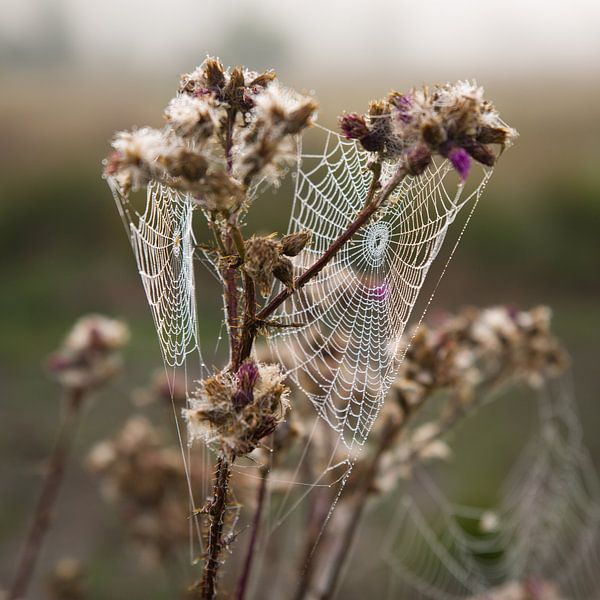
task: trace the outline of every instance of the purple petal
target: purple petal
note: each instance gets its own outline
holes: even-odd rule
[[[235,407],[239,408],[251,403],[253,400],[253,389],[259,375],[258,366],[252,361],[246,361],[240,366],[236,374],[238,389],[234,396],[233,401]]]
[[[459,147],[453,149],[448,153],[448,157],[453,167],[458,173],[463,184],[465,182],[469,172],[471,164],[471,158],[465,149]]]

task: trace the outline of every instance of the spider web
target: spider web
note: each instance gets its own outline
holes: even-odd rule
[[[198,335],[194,272],[193,266],[195,243],[192,225],[193,204],[189,194],[182,194],[158,182],[148,184],[144,214],[132,213],[130,202],[121,192],[115,180],[108,180],[128,234],[157,333],[165,367],[175,369],[184,366],[189,355],[196,352],[202,364]]]
[[[574,600],[589,600],[600,595],[600,574],[597,567],[600,560],[600,493],[598,479],[583,441],[570,386],[562,381],[548,384],[539,400],[539,429],[513,468],[501,490],[498,505],[492,510],[453,504],[423,471],[418,471],[417,487],[404,495],[389,530],[383,557],[394,582],[394,593],[409,598],[444,600],[501,598],[491,594],[493,590],[507,589],[527,582],[552,585],[561,596]],[[494,524],[485,528],[485,522],[492,516]]]
[[[182,369],[186,390],[188,386],[188,358],[194,355],[198,358],[201,372],[205,369],[199,343],[194,271],[194,256],[196,243],[192,227],[194,205],[189,194],[183,194],[154,180],[147,186],[145,210],[141,214],[134,209],[114,178],[107,178],[119,212],[130,241],[156,330],[167,377],[173,392],[177,370]],[[183,462],[190,501],[190,561],[194,562],[196,554],[194,540],[198,543],[201,553],[203,546],[200,521],[194,510],[196,505],[190,468],[191,458],[189,445],[184,445],[176,405],[172,404],[177,434]],[[200,496],[206,496],[208,483],[202,481]],[[209,457],[205,453],[200,457],[206,469]]]
[[[321,272],[287,300],[276,314],[275,320],[295,326],[278,329],[271,340],[282,364],[286,365],[292,378],[308,397],[321,417],[338,433],[348,448],[360,447],[367,437],[396,373],[400,357],[400,340],[429,270],[439,252],[449,227],[462,207],[472,200],[475,205],[492,171],[484,168],[469,176],[478,183],[468,192],[461,186],[447,161],[439,161],[419,177],[404,179],[385,207],[343,247]],[[307,230],[312,233],[312,245],[294,260],[296,275],[315,262],[344,231],[364,205],[371,179],[368,163],[371,156],[356,144],[321,126],[314,129],[321,138],[322,151],[316,154],[303,152],[300,146],[293,208],[288,232]],[[383,167],[382,184],[390,177],[396,165],[387,162]]]

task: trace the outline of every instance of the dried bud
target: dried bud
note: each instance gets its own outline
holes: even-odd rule
[[[203,65],[203,73],[206,86],[212,90],[219,90],[223,88],[225,84],[225,78],[223,66],[218,59],[211,58],[207,58]]]
[[[288,134],[295,134],[310,125],[312,118],[318,107],[318,104],[314,101],[309,99],[295,109],[289,112],[287,116],[285,131]]]
[[[272,237],[262,237],[254,236],[245,241],[245,252],[246,256],[244,264],[244,268],[248,275],[254,279],[258,286],[261,294],[266,297],[270,292],[272,281],[274,267],[279,262],[280,256],[280,244]]]
[[[292,263],[287,257],[281,256],[273,268],[273,275],[285,285],[288,289],[293,289],[293,283],[294,279],[293,272],[293,267]]]
[[[446,141],[446,133],[439,119],[433,117],[422,122],[421,129],[421,135],[426,144],[430,146],[431,148],[436,149]]]
[[[360,140],[369,134],[370,130],[365,120],[364,116],[359,115],[356,113],[348,113],[339,117],[339,122],[342,133],[347,139],[353,139]]]
[[[496,127],[484,126],[479,131],[476,137],[477,141],[483,144],[500,144],[504,145],[506,143],[509,136],[509,131],[503,127]]]
[[[416,144],[407,151],[406,156],[406,164],[409,174],[413,176],[421,175],[432,162],[432,154],[428,147],[424,144]]]
[[[209,169],[197,185],[190,186],[195,193],[195,202],[204,209],[213,212],[221,212],[228,213],[236,209],[240,206],[244,199],[244,191],[238,182],[227,174],[224,170],[218,168],[216,169]]]
[[[271,82],[275,80],[277,76],[275,71],[266,71],[258,76],[250,82],[249,86],[252,87],[258,86],[259,87],[267,87]]]
[[[299,232],[285,235],[281,240],[282,251],[284,255],[293,257],[298,255],[306,246],[310,241],[312,236],[311,232],[307,230],[304,230]]]
[[[178,148],[173,154],[164,156],[162,160],[169,175],[173,177],[181,177],[186,180],[192,182],[197,181],[205,175],[208,167],[208,163],[205,157],[199,153],[182,148]]]
[[[380,100],[376,101],[370,101],[368,109],[368,113],[370,117],[378,118],[388,113],[389,112],[387,107],[385,101]]]
[[[232,107],[243,110],[247,109],[244,100],[244,93],[245,89],[244,75],[242,69],[238,67],[232,69],[230,76],[224,91],[224,98]]]
[[[464,144],[465,149],[472,158],[478,162],[487,166],[493,166],[496,160],[496,156],[489,147],[477,141],[471,140]]]

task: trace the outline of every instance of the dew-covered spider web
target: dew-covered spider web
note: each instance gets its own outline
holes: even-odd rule
[[[492,171],[475,166],[466,186],[462,186],[447,161],[438,161],[421,176],[405,178],[379,213],[343,247],[321,272],[287,300],[274,316],[275,321],[294,326],[279,329],[271,338],[280,360],[287,367],[292,378],[308,397],[319,414],[340,436],[345,446],[352,450],[364,443],[394,378],[401,355],[400,340],[431,266],[439,252],[449,227],[461,209],[470,202],[474,207]],[[371,156],[356,144],[331,131],[317,126],[314,131],[320,145],[319,152],[300,151],[289,233],[308,229],[312,234],[312,244],[294,261],[297,275],[316,261],[346,229],[364,205],[372,177],[369,162]],[[383,168],[382,185],[388,180],[397,165],[388,162]]]
[[[564,379],[546,385],[539,398],[538,427],[500,489],[496,506],[480,508],[453,503],[422,467],[416,471],[412,488],[398,490],[396,513],[388,527],[381,558],[387,572],[390,598],[409,598],[417,600],[494,600],[528,598],[567,600],[591,600],[600,597],[600,489],[595,469],[584,445],[570,383]]]
[[[192,226],[193,204],[189,195],[180,193],[160,183],[152,182],[148,185],[145,209],[143,214],[132,212],[130,202],[120,191],[115,180],[109,182],[130,240],[140,276],[156,329],[165,366],[174,369],[184,366],[188,357],[195,354],[202,362],[198,337],[194,271],[194,262],[195,241]]]
[[[142,214],[135,210],[129,198],[123,194],[116,179],[108,178],[108,182],[130,241],[144,290],[152,315],[168,380],[172,391],[176,383],[176,377],[181,374],[187,391],[190,382],[188,373],[203,373],[204,365],[199,343],[194,268],[195,240],[192,225],[194,205],[190,196],[154,181],[147,186],[145,207]],[[195,561],[194,539],[202,547],[201,524],[195,512],[196,503],[191,474],[191,458],[190,449],[184,441],[175,404],[172,405],[190,499],[190,512],[193,516],[189,519],[190,539],[190,559]],[[207,453],[201,453],[201,462],[208,471],[209,459]],[[200,498],[206,494],[208,482],[202,480]],[[194,360],[190,370],[188,363],[190,357]]]

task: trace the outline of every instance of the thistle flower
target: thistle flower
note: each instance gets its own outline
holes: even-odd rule
[[[276,181],[285,166],[295,159],[293,136],[312,124],[317,107],[315,102],[277,84],[273,83],[254,97],[254,107],[250,114],[249,123],[236,150],[236,155],[234,169],[241,181],[248,185],[256,175],[261,175]]]
[[[340,116],[340,127],[346,138],[358,140],[367,151],[379,153],[383,158],[394,159],[403,157],[412,176],[420,175],[430,163],[433,156],[438,154],[448,159],[464,183],[467,177],[472,159],[487,166],[493,166],[497,157],[489,144],[495,144],[503,147],[511,144],[517,134],[515,130],[505,125],[492,104],[483,98],[483,89],[472,82],[459,82],[453,85],[449,84],[435,86],[431,91],[426,87],[413,90],[407,94],[393,91],[383,100],[370,105],[368,115],[364,116],[354,113]]]
[[[175,134],[180,137],[195,143],[200,144],[211,136],[215,128],[216,116],[213,108],[209,102],[201,97],[193,97],[186,94],[182,94],[172,99],[165,110],[165,118]]]
[[[276,74],[272,71],[267,71],[261,74],[238,67],[226,70],[218,59],[208,57],[203,63],[192,72],[181,76],[180,85],[180,92],[198,98],[211,98],[217,106],[238,110],[245,114],[254,107],[254,97],[273,82],[276,78]]]
[[[435,390],[446,389],[463,402],[468,402],[475,397],[479,386],[500,379],[499,383],[518,377],[533,386],[539,385],[545,378],[555,376],[566,368],[568,361],[566,353],[550,330],[551,312],[545,307],[537,307],[528,311],[516,311],[508,307],[499,306],[481,310],[470,308],[448,319],[435,329],[422,325],[406,342],[409,346],[399,368],[399,372],[393,388],[401,405],[411,407],[418,405]]]
[[[123,191],[127,194],[131,188],[134,191],[147,185],[154,176],[155,162],[160,155],[164,153],[166,142],[163,132],[146,127],[131,131],[121,131],[116,133],[112,142],[113,152],[105,162],[105,175],[115,177]]]
[[[190,408],[182,411],[187,423],[190,442],[199,439],[233,457],[247,454],[256,448],[264,437],[274,432],[279,424],[283,422],[289,407],[289,390],[283,383],[284,377],[278,365],[248,362],[242,370],[235,375],[225,372],[221,372],[200,382],[199,386],[189,399]]]
[[[282,253],[287,256],[294,257],[298,255],[307,245],[311,241],[312,235],[310,231],[305,230],[294,233],[288,234],[282,237],[281,242]]]
[[[61,348],[49,357],[47,365],[50,372],[64,388],[79,390],[88,390],[99,387],[109,381],[119,372],[121,365],[120,351],[129,340],[129,330],[123,322],[98,315],[90,315],[77,321],[73,328],[66,338]]]
[[[114,438],[101,441],[95,445],[89,453],[86,462],[89,470],[100,477],[103,493],[108,500],[117,503],[123,515],[129,537],[141,548],[143,561],[154,566],[181,544],[187,544],[189,532],[188,528],[189,510],[188,484],[179,448],[165,444],[161,433],[145,417],[135,416],[128,420],[123,428]],[[197,463],[192,462],[190,466],[201,479]]]

